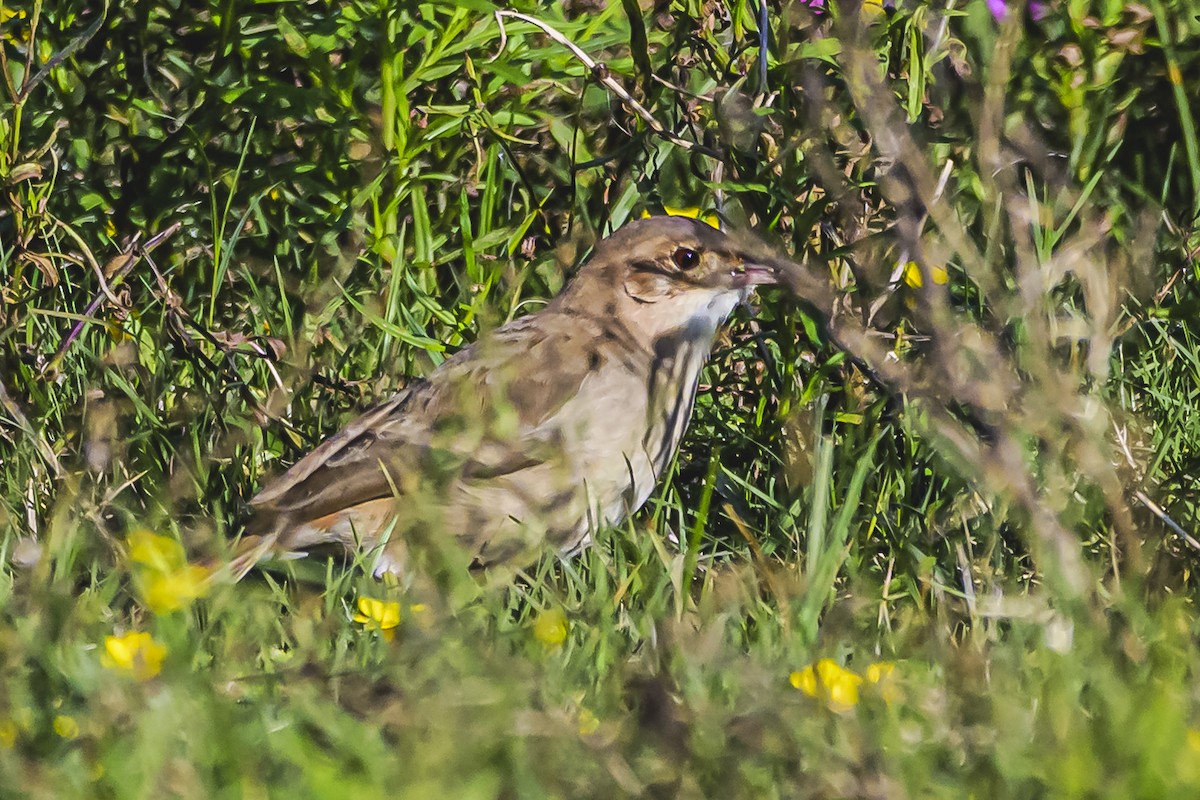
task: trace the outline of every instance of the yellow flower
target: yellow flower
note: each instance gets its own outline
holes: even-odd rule
[[[900,699],[900,693],[895,680],[895,664],[887,661],[874,663],[868,666],[865,672],[866,681],[875,687],[878,696],[882,698],[886,704],[890,705]]]
[[[15,10],[8,6],[0,7],[0,24],[4,24],[9,22],[14,19],[19,20],[25,20],[28,13],[24,10]],[[20,41],[24,41],[28,36],[28,30],[23,30]],[[2,38],[9,41],[17,41],[17,39],[11,35],[6,35]]]
[[[561,609],[553,608],[539,614],[533,624],[533,633],[535,638],[548,648],[556,648],[561,646],[566,640],[569,628],[569,623],[565,614]]]
[[[877,662],[869,665],[866,670],[864,676],[869,684],[877,684],[890,678],[895,670],[895,664],[890,662]]]
[[[903,277],[904,282],[913,289],[920,289],[923,285],[923,274],[918,264],[914,261],[910,261],[904,266]],[[930,266],[930,272],[934,283],[938,285],[943,285],[947,284],[949,280],[949,276],[948,272],[945,268],[937,266]]]
[[[576,720],[578,727],[578,731],[581,736],[587,736],[596,732],[600,725],[600,721],[593,712],[586,708],[580,708],[577,713]]]
[[[864,679],[855,673],[842,667],[831,659],[826,658],[799,671],[790,673],[789,680],[793,687],[812,697],[822,699],[831,710],[841,713],[849,710],[859,703],[859,687]]]
[[[165,646],[154,640],[150,634],[145,632],[131,632],[120,636],[108,636],[105,640],[105,651],[101,659],[106,667],[131,674],[138,680],[148,680],[159,673],[167,652]]]
[[[178,568],[187,561],[182,546],[172,538],[156,534],[146,529],[138,529],[127,536],[127,544],[130,561],[164,572]]]
[[[16,743],[18,735],[18,728],[15,722],[11,720],[0,721],[0,749],[12,749]]]
[[[106,219],[105,224],[105,231],[107,236],[111,238],[116,235],[117,230],[115,225],[111,219]]]
[[[143,604],[152,612],[158,615],[166,614],[188,607],[196,600],[206,595],[209,587],[210,570],[198,565],[186,564],[178,568],[166,571],[149,572],[138,577]]]
[[[1200,730],[1193,728],[1187,731],[1186,736],[1186,743],[1189,750],[1200,754]]]
[[[399,625],[401,618],[401,606],[399,602],[385,601],[367,597],[359,597],[357,601],[357,612],[354,617],[354,621],[364,625],[367,630],[379,630],[387,641],[394,637],[394,629]]]
[[[182,545],[171,537],[156,534],[148,530],[140,529],[131,533],[127,538],[128,558],[140,567],[135,579],[144,605],[155,614],[167,614],[184,608],[207,593],[211,571],[204,567],[188,563]]]
[[[134,338],[120,324],[110,321],[104,322],[105,329],[114,343],[119,343]]]
[[[17,25],[17,35],[7,32],[0,36],[0,40],[11,42],[15,44],[28,41],[30,34],[30,28],[28,24]],[[4,25],[14,19],[21,21],[27,19],[27,12],[24,10],[14,10],[7,6],[0,8],[0,25]]]
[[[80,732],[78,724],[72,717],[65,715],[57,715],[52,722],[54,732],[60,737],[68,740],[77,738]]]
[[[715,213],[709,212],[702,215],[700,207],[675,207],[664,205],[663,209],[668,216],[681,216],[700,220],[714,228],[720,229],[720,222],[719,218]],[[643,209],[642,218],[648,218],[652,216],[649,211]]]

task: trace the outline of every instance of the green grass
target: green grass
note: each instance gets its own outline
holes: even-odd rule
[[[1041,20],[1019,12],[999,23],[981,2],[811,13],[798,2],[769,5],[764,37],[754,2],[516,6],[596,59],[675,139],[658,136],[615,98],[559,40],[487,3],[115,4],[101,17],[92,3],[2,1],[0,29],[0,601],[0,797],[1191,797],[1200,786],[1197,589],[1200,368],[1196,285],[1200,21],[1190,3],[1052,2]],[[375,583],[361,563],[294,561],[191,598],[183,566],[224,559],[253,492],[325,435],[492,327],[552,297],[598,235],[662,206],[716,208],[788,250],[840,310],[779,290],[763,291],[753,323],[741,315],[719,347],[673,474],[639,516],[573,562],[547,558],[509,587],[485,586],[433,563],[401,585]],[[888,662],[895,670],[846,709],[796,688],[791,677],[825,657],[858,674]],[[148,632],[164,656],[139,675],[106,657],[107,637]],[[361,597],[400,603],[400,622],[385,633],[353,620]],[[147,529],[179,544],[154,567],[135,546]],[[565,640],[543,642],[563,614]],[[149,254],[135,245],[169,232]]]

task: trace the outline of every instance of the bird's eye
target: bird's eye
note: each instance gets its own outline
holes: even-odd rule
[[[672,255],[672,259],[675,265],[680,269],[685,271],[690,270],[697,266],[700,260],[698,254],[693,249],[682,247],[675,250]]]

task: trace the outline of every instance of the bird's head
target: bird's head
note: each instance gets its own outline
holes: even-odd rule
[[[611,302],[636,314],[650,316],[663,323],[710,322],[714,329],[755,286],[777,284],[782,268],[763,244],[749,237],[733,237],[702,222],[687,217],[663,216],[632,221],[601,242],[564,297],[565,304],[581,300],[594,308],[593,296],[608,296]]]

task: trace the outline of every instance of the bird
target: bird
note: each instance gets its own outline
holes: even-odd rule
[[[589,545],[599,525],[619,525],[646,502],[676,454],[693,410],[699,380],[722,325],[756,287],[779,283],[783,263],[752,233],[730,234],[691,217],[657,216],[629,222],[601,241],[563,290],[540,310],[501,325],[322,442],[251,499],[252,516],[230,566],[238,580],[263,558],[296,556],[326,546],[368,554],[374,576],[407,574],[415,543],[454,544],[469,570],[527,566],[548,548],[570,557]]]

